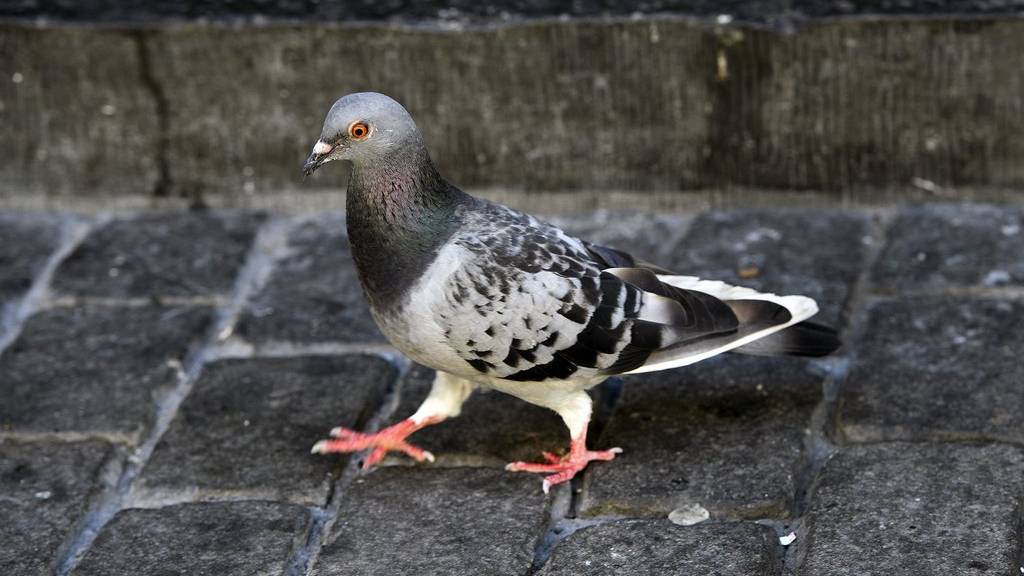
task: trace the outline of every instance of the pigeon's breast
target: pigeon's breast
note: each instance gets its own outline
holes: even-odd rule
[[[407,293],[400,304],[387,310],[371,309],[375,320],[386,338],[397,348],[416,362],[435,369],[471,378],[478,375],[456,352],[451,345],[449,323],[455,311],[446,297],[446,290],[451,278],[471,256],[465,249],[453,243],[448,243],[440,249],[437,256]]]

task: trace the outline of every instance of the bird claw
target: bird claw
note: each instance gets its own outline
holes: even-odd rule
[[[575,475],[586,467],[590,461],[608,461],[614,459],[616,455],[622,453],[622,448],[615,447],[607,450],[599,451],[581,450],[577,449],[562,457],[558,457],[551,453],[547,452],[542,453],[546,463],[513,462],[506,465],[505,470],[516,472],[529,472],[549,474],[542,482],[542,489],[546,495],[552,486],[571,480]]]
[[[338,438],[353,437],[358,435],[359,433],[349,429],[341,427],[334,427],[329,432],[329,436],[333,438]]]
[[[341,427],[332,428],[329,433],[331,439],[319,440],[310,451],[315,454],[325,454],[343,452],[356,452],[368,449],[373,449],[362,461],[362,468],[367,469],[381,461],[389,451],[401,451],[417,461],[435,462],[435,458],[433,454],[405,441],[408,436],[423,426],[406,420],[374,433],[363,433]]]

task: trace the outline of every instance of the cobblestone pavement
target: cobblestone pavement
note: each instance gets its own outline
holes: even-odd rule
[[[312,456],[308,448],[336,424],[372,430],[407,415],[427,392],[431,371],[411,365],[382,341],[366,310],[352,267],[341,215],[274,216],[246,213],[156,214],[116,217],[0,213],[0,575],[104,575],[625,574],[860,576],[868,574],[1019,575],[1024,501],[1024,210],[1012,207],[931,205],[878,211],[778,210],[714,212],[691,216],[600,213],[556,220],[574,231],[686,272],[820,299],[823,319],[839,325],[847,344],[834,358],[818,360],[724,356],[681,370],[613,380],[595,390],[597,409],[590,442],[596,447],[622,446],[624,454],[544,496],[537,476],[503,472],[503,463],[565,447],[566,435],[555,414],[496,393],[473,396],[460,417],[416,434],[415,441],[439,456],[434,465],[415,465],[395,456],[371,473],[358,473],[355,458]],[[682,521],[707,511],[708,521],[688,526]]]

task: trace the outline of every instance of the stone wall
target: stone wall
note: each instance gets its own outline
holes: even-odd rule
[[[55,24],[9,17],[0,28],[0,194],[245,196],[285,190],[343,187],[344,169],[327,170],[303,184],[298,170],[333,99],[351,91],[376,90],[395,96],[414,114],[445,174],[464,187],[554,191],[587,190],[664,191],[756,187],[850,195],[863,188],[1013,187],[1024,183],[1024,20],[1009,18],[806,18],[781,24],[767,17],[738,19],[646,15],[634,17],[567,18],[409,22],[382,19],[326,23],[281,20],[116,22],[95,26],[76,21]]]

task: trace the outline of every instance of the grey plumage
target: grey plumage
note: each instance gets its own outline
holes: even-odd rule
[[[736,331],[737,318],[726,304],[702,293],[674,288],[661,283],[653,272],[638,268],[603,268],[610,250],[581,242],[551,226],[510,209],[480,201],[468,207],[452,243],[465,249],[462,265],[443,286],[444,305],[437,309],[449,342],[458,355],[482,375],[518,381],[537,381],[618,374],[638,367],[654,350]],[[616,251],[617,264],[632,259]],[[627,283],[621,276],[635,280]]]

